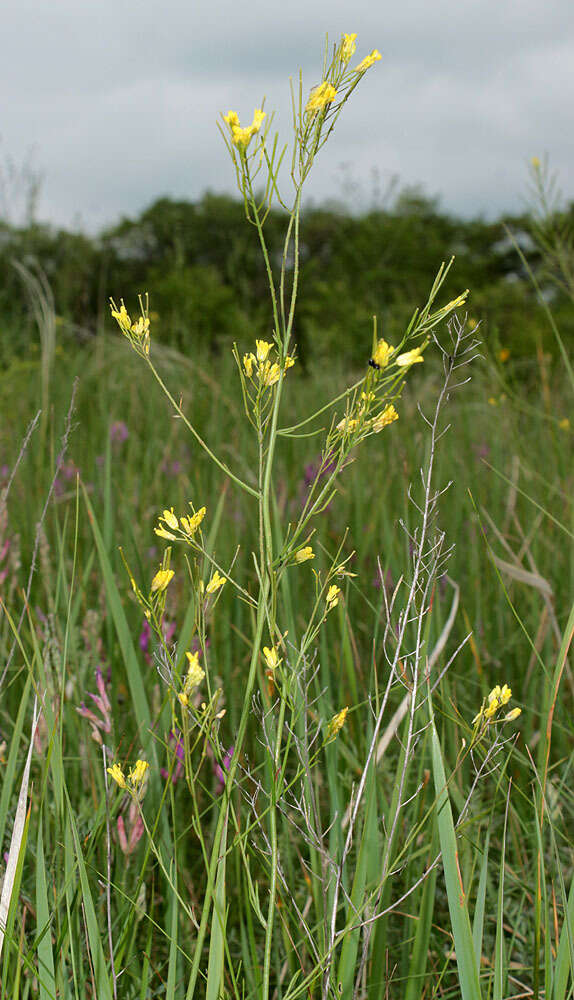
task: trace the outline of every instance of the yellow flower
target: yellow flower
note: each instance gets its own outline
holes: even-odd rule
[[[355,41],[357,37],[356,33],[352,34],[343,34],[340,56],[341,62],[346,63],[351,59],[355,52],[356,48]]]
[[[186,651],[186,656],[189,664],[185,680],[185,689],[188,695],[200,684],[206,674],[199,664],[199,652],[192,652]]]
[[[371,428],[374,433],[378,433],[386,426],[399,418],[399,416],[393,404],[388,404],[372,421]]]
[[[249,378],[251,378],[253,374],[253,368],[255,361],[255,356],[251,353],[247,354],[246,352],[243,357],[243,363],[245,375]]]
[[[178,521],[177,517],[173,514],[173,507],[168,510],[164,510],[161,519],[164,520],[168,527],[174,530],[178,528]]]
[[[268,342],[261,340],[256,340],[256,351],[257,361],[261,363],[265,362],[272,346],[272,344]]]
[[[378,369],[382,369],[386,367],[393,352],[393,348],[384,339],[380,339],[377,343],[372,359],[372,365]]]
[[[285,371],[294,366],[295,362],[295,359],[290,356],[286,356],[285,363]]]
[[[206,509],[204,505],[194,514],[189,518],[182,516],[181,519],[181,526],[185,533],[190,536],[196,532],[202,521],[206,513]]]
[[[422,353],[421,348],[417,347],[398,356],[396,360],[397,367],[409,367],[415,363],[421,363],[424,359]]]
[[[503,348],[498,352],[497,356],[500,363],[505,363],[509,359],[510,355],[510,350],[507,348]]]
[[[541,166],[541,162],[539,158],[535,156],[531,158],[531,164],[534,170],[539,170]]]
[[[473,319],[472,317],[467,320],[469,329],[470,330],[472,331],[477,328],[478,324],[478,322],[474,317]]]
[[[379,61],[382,57],[380,53],[377,49],[375,49],[366,57],[355,67],[354,72],[358,73],[362,73],[364,72],[377,61]]]
[[[266,646],[267,647],[263,647],[263,653],[267,666],[271,671],[275,671],[280,662],[280,658],[279,657],[276,649],[274,646],[270,648]]]
[[[220,575],[217,569],[212,576],[206,588],[207,594],[212,594],[216,592],[226,583],[226,578]]]
[[[252,123],[249,127],[241,128],[238,115],[236,111],[230,111],[224,116],[224,120],[230,129],[233,144],[245,150],[252,138],[260,129],[266,114],[262,109],[255,109]]]
[[[520,707],[516,707],[509,712],[505,715],[504,720],[510,722],[515,721],[521,714],[522,710]]]
[[[138,759],[135,765],[129,773],[128,778],[129,781],[135,788],[142,783],[149,768],[149,763],[143,760]]]
[[[453,300],[452,300],[443,308],[442,312],[445,313],[460,306],[464,304],[467,298],[469,293],[469,289],[467,289],[458,296]]]
[[[345,723],[349,708],[345,706],[340,712],[333,716],[328,725],[327,732],[327,742],[335,739]]]
[[[296,563],[302,563],[305,561],[310,560],[315,558],[315,555],[313,551],[311,546],[305,546],[297,551],[295,554]]]
[[[129,315],[124,304],[123,299],[120,300],[121,305],[119,311],[112,299],[111,308],[112,317],[117,321],[123,333],[131,332],[132,325],[130,316]]]
[[[560,429],[566,430],[566,431],[570,429],[570,422],[568,418],[564,418],[559,421],[558,427],[559,425]]]
[[[316,112],[322,109],[328,104],[332,102],[336,96],[337,92],[334,86],[327,81],[325,81],[318,86],[312,89],[307,103],[305,109],[306,112]]]
[[[349,433],[356,429],[358,423],[358,419],[347,416],[336,425],[336,429],[342,433]]]
[[[120,788],[125,789],[127,787],[125,778],[121,767],[119,764],[115,764],[111,767],[107,767],[107,771],[114,780],[119,786]]]
[[[176,536],[173,534],[167,531],[161,526],[154,528],[154,532],[159,536],[168,540],[176,540]]]
[[[278,382],[281,372],[279,365],[275,362],[265,361],[264,364],[261,364],[258,372],[260,380],[265,387],[270,387]]]
[[[155,574],[155,575],[152,581],[151,588],[151,593],[159,592],[163,592],[168,586],[174,575],[174,571],[170,569],[161,569]]]
[[[335,585],[331,585],[327,593],[326,604],[326,612],[328,612],[338,605],[340,592],[341,594],[340,588]]]

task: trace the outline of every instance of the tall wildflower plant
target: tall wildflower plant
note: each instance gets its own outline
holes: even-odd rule
[[[155,853],[189,927],[183,953],[171,962],[187,979],[183,995],[271,997],[385,995],[391,932],[387,917],[409,898],[424,902],[425,884],[449,838],[434,823],[434,796],[426,797],[423,761],[433,758],[437,801],[448,795],[429,732],[436,734],[431,695],[448,663],[436,668],[449,630],[431,647],[431,610],[437,577],[443,573],[449,550],[436,522],[440,492],[433,485],[435,448],[442,433],[442,408],[475,348],[452,313],[466,301],[466,291],[441,306],[440,292],[452,262],[440,267],[425,304],[415,310],[399,344],[389,344],[374,331],[365,334],[365,368],[359,379],[326,404],[288,427],[282,422],[283,402],[297,366],[297,345],[293,334],[299,282],[299,229],[303,187],[354,90],[382,57],[376,49],[361,60],[355,59],[356,35],[346,35],[324,58],[321,82],[308,93],[301,79],[292,89],[293,139],[290,153],[272,131],[272,116],[260,106],[246,126],[235,109],[223,114],[220,129],[234,167],[247,219],[257,232],[268,283],[272,322],[267,339],[233,348],[246,422],[256,439],[258,459],[251,477],[222,459],[168,388],[156,366],[148,300],[140,297],[140,315],[133,321],[123,302],[111,308],[119,327],[167,395],[177,415],[226,480],[252,503],[258,538],[256,550],[223,566],[208,532],[212,508],[208,497],[194,497],[185,511],[166,504],[155,525],[155,536],[168,544],[151,586],[141,589],[129,570],[132,588],[158,643],[157,659],[172,713],[164,803],[175,774],[185,774],[192,828],[201,848],[194,869],[194,911],[181,897],[171,859],[162,855],[155,822],[143,818]],[[442,351],[446,380],[434,415],[426,419],[432,443],[420,494],[411,496],[419,526],[406,525],[412,564],[375,617],[370,684],[351,704],[336,703],[320,653],[328,623],[334,620],[348,646],[351,634],[345,594],[356,587],[344,536],[333,553],[320,538],[320,516],[336,496],[340,478],[368,438],[396,433],[404,384],[412,368],[421,364],[438,326],[450,319],[451,345]],[[230,590],[250,611],[249,662],[237,727],[226,734],[224,695],[210,675],[206,654],[208,625],[213,629],[221,594]],[[282,522],[273,479],[279,451],[288,439],[314,435],[320,438],[320,467],[297,517],[287,524]],[[181,571],[178,549],[184,552],[195,617],[188,650],[176,652],[166,640],[162,622],[167,591]],[[477,755],[484,740],[496,744],[499,728],[493,697],[468,727],[468,750]],[[288,211],[282,255],[273,257],[266,241],[265,220],[274,199]],[[140,760],[127,778],[119,765],[109,768],[110,776],[139,803],[136,788],[146,764]],[[310,608],[292,613],[299,574],[312,574],[314,596]],[[378,769],[392,742],[396,755],[396,782],[384,790],[377,781]],[[219,795],[205,799],[203,772],[208,759],[218,768]],[[420,983],[425,972],[420,941],[409,966]],[[290,154],[291,196],[283,195],[281,168]],[[472,996],[477,972],[472,951],[470,979],[462,995]],[[464,930],[455,942],[457,955],[468,946]],[[410,855],[420,843],[418,868]]]

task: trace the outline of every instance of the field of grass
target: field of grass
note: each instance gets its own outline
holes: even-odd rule
[[[437,996],[479,1000],[524,996],[560,1000],[574,995],[574,894],[572,732],[574,681],[569,654],[574,625],[574,437],[569,419],[574,380],[558,334],[556,355],[517,359],[483,345],[464,294],[449,303],[421,304],[405,342],[391,346],[365,329],[364,364],[353,372],[337,363],[289,364],[297,269],[286,278],[285,262],[296,242],[300,187],[321,141],[331,102],[313,93],[299,117],[300,180],[279,280],[270,280],[276,324],[272,343],[238,343],[236,352],[181,353],[147,340],[147,308],[135,324],[115,307],[124,337],[102,333],[88,347],[62,348],[51,311],[41,312],[38,360],[15,360],[0,376],[0,665],[0,837],[5,865],[0,907],[1,1000],[208,998],[422,1000]],[[265,254],[261,207],[250,186],[248,142],[229,112],[230,150]],[[352,91],[346,35],[325,77]],[[268,169],[273,177],[275,151],[267,137]]]

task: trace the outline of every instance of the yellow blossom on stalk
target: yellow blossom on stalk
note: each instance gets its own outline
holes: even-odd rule
[[[480,711],[473,720],[473,725],[483,717],[489,723],[494,717],[500,708],[508,703],[512,695],[512,690],[506,683],[502,686],[496,685],[489,693],[486,706],[483,704]],[[512,712],[507,714],[512,716]],[[513,714],[513,718],[518,717]]]
[[[521,715],[522,711],[521,707],[517,707],[508,712],[504,717],[504,721],[510,722],[514,721]]]
[[[350,416],[346,416],[336,425],[336,429],[342,433],[349,433],[356,429],[359,421],[355,418],[351,418]]]
[[[135,765],[128,774],[128,781],[135,787],[139,786],[143,781],[149,768],[149,763],[143,760],[138,759]]]
[[[178,520],[173,511],[173,506],[171,509],[163,511],[162,519],[164,520],[168,527],[174,530],[178,528]]]
[[[285,371],[294,366],[295,362],[294,358],[290,356],[286,356],[285,363]]]
[[[379,61],[382,57],[380,53],[377,49],[375,49],[366,57],[355,67],[354,72],[361,73],[365,71],[377,61]]]
[[[163,592],[168,586],[174,575],[174,571],[170,569],[164,569],[160,568],[153,578],[151,586],[151,593]]]
[[[314,559],[315,555],[313,551],[311,546],[305,546],[297,551],[295,554],[296,563],[302,563],[308,560]]]
[[[251,378],[253,374],[253,367],[256,361],[255,356],[251,353],[246,353],[243,357],[243,363],[245,375],[249,378]]]
[[[455,309],[464,304],[467,298],[469,293],[469,289],[466,290],[453,300],[452,300],[443,308],[442,312],[446,313],[448,311]]]
[[[263,649],[263,653],[267,667],[272,671],[275,671],[280,662],[280,658],[279,657],[276,649],[274,646],[270,648],[266,646]]]
[[[206,588],[207,594],[213,594],[217,592],[226,582],[226,578],[220,575],[217,569],[212,576]]]
[[[340,56],[341,62],[346,63],[352,58],[356,50],[356,46],[355,41],[357,37],[356,33],[352,34],[343,34]]]
[[[399,416],[393,404],[388,404],[372,421],[371,428],[374,433],[378,433],[385,427],[399,418]]]
[[[372,359],[372,366],[381,369],[386,367],[393,352],[393,347],[387,343],[384,339],[380,339],[377,343]]]
[[[150,320],[147,311],[147,296],[145,308],[142,299],[140,295],[140,307],[143,313],[136,322],[132,322],[131,318],[126,309],[123,299],[120,300],[120,306],[119,310],[113,299],[110,300],[111,313],[113,318],[117,321],[121,331],[130,341],[133,346],[143,350],[146,355],[149,355],[149,339]]]
[[[181,527],[187,535],[193,535],[197,530],[204,518],[206,513],[206,507],[204,506],[189,518],[182,516],[181,519]]]
[[[339,600],[339,596],[341,592],[340,588],[335,585],[331,585],[327,593],[326,604],[326,612],[328,612],[338,605]]]
[[[531,164],[535,171],[536,170],[540,169],[541,165],[541,161],[540,161],[539,157],[535,156],[531,158]]]
[[[189,703],[189,699],[194,690],[200,685],[205,676],[205,672],[201,667],[199,663],[199,653],[186,651],[189,666],[184,680],[182,692],[177,696],[180,702],[185,708]]]
[[[122,769],[119,764],[115,764],[111,767],[107,767],[107,771],[114,780],[119,786],[120,788],[125,789],[127,788],[125,777]]]
[[[259,366],[259,372],[258,372],[260,380],[265,387],[270,387],[278,382],[280,377],[281,371],[279,365],[275,362],[266,361]]]
[[[343,727],[345,723],[349,708],[345,706],[340,712],[333,716],[328,725],[327,730],[327,735],[326,740],[328,742],[336,738],[338,734]]]
[[[252,138],[260,129],[266,114],[262,109],[255,109],[252,125],[242,128],[240,125],[238,114],[234,111],[229,111],[227,115],[223,116],[226,123],[230,129],[233,144],[245,150]]]
[[[334,86],[327,81],[325,81],[318,86],[312,89],[307,103],[305,107],[305,112],[316,112],[322,109],[335,99],[337,92]]]
[[[422,363],[424,359],[422,353],[421,348],[417,347],[398,356],[396,360],[397,367],[409,367],[413,364],[418,363]]]
[[[258,363],[262,363],[266,360],[272,345],[272,344],[266,341],[260,340],[256,340],[256,354]]]

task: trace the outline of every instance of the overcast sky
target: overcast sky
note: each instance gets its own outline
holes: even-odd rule
[[[234,192],[234,173],[216,124],[219,113],[234,108],[247,122],[265,94],[267,110],[277,109],[275,123],[287,141],[290,127],[289,78],[302,69],[305,89],[319,83],[325,33],[334,43],[344,31],[358,33],[356,60],[377,47],[384,57],[364,77],[315,167],[308,189],[308,199],[339,198],[358,208],[380,200],[393,176],[403,185],[420,184],[428,194],[439,195],[444,209],[470,216],[522,210],[530,157],[548,155],[565,197],[574,200],[574,3],[570,0],[230,0],[5,0],[1,4],[0,144],[4,196],[14,223],[20,221],[23,201],[7,165],[30,161],[43,176],[38,214],[42,220],[92,230],[138,212],[162,195],[196,200],[204,191]]]

